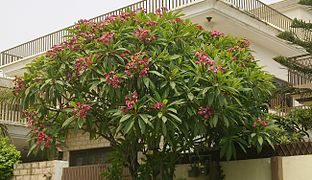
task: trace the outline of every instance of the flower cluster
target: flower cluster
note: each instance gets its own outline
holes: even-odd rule
[[[82,32],[76,35],[79,37],[80,37],[90,40],[91,38],[91,40],[95,38],[95,34],[90,32]]]
[[[158,9],[157,8],[156,13],[157,15],[162,16],[162,13],[168,11],[168,8],[166,7],[162,7]]]
[[[166,106],[164,103],[160,102],[156,102],[153,107],[155,108],[153,109],[159,110]]]
[[[125,98],[124,98],[126,106],[121,106],[120,109],[122,111],[125,113],[129,113],[127,112],[135,107],[134,106],[138,101],[138,94],[135,90],[134,92],[132,92],[130,96],[125,96]]]
[[[241,46],[235,46],[230,48],[226,51],[230,52],[243,51],[246,49],[244,48],[239,47]]]
[[[50,137],[44,132],[39,130],[35,130],[36,135],[37,137],[36,141],[37,145],[42,144],[40,143],[45,142],[45,147],[49,147],[50,146],[51,138],[52,137]]]
[[[199,107],[199,108],[197,113],[206,119],[208,119],[213,116],[214,111],[211,107],[207,106],[205,107]]]
[[[114,36],[114,33],[109,33],[105,32],[107,33],[103,33],[103,35],[97,39],[98,41],[104,44],[105,44],[109,43]]]
[[[121,79],[116,74],[114,71],[109,72],[111,73],[106,73],[104,74],[106,81],[107,84],[114,88],[120,88]]]
[[[16,96],[17,95],[25,89],[25,83],[23,78],[19,77],[15,77],[14,82],[14,87],[13,92]]]
[[[245,48],[250,46],[250,41],[248,39],[244,38],[241,40],[240,39],[240,43],[242,47],[246,47]]]
[[[34,126],[38,126],[38,118],[37,114],[38,116],[37,112],[34,112],[24,111],[21,113],[21,117],[25,119],[27,123],[27,128],[32,128]]]
[[[151,26],[158,25],[160,23],[156,21],[149,21],[147,22],[146,23],[147,26]]]
[[[91,108],[91,106],[87,104],[82,104],[79,102],[77,102],[76,106],[74,110],[74,112],[73,110],[75,116],[81,118],[85,118],[88,112]]]
[[[210,34],[213,38],[223,37],[224,35],[224,33],[217,31],[211,31]]]
[[[120,57],[124,58],[128,56],[130,53],[130,51],[128,50],[124,50],[124,51],[121,55],[120,53]]]
[[[90,57],[84,57],[76,59],[75,64],[76,76],[79,77],[87,68],[93,64],[92,59],[91,61]]]
[[[136,37],[140,40],[145,42],[149,42],[156,39],[155,36],[150,34],[151,30],[147,29],[138,28],[135,32],[134,35]]]
[[[212,65],[216,63],[205,53],[200,51],[197,51],[196,55],[198,59],[195,63],[198,64],[203,63],[205,65]]]
[[[268,122],[266,120],[259,117],[257,117],[252,126],[253,128],[260,127],[258,126],[263,127],[264,127],[268,126]]]
[[[74,28],[78,30],[80,30],[82,26],[88,26],[92,25],[92,26],[96,25],[96,23],[89,20],[83,19],[80,20],[76,23]]]
[[[71,50],[76,51],[80,50],[81,45],[78,42],[78,37],[80,36],[84,36],[86,38],[93,38],[94,35],[90,33],[81,33],[76,36],[75,36],[68,40],[61,43],[62,44],[55,45],[49,50],[47,52],[45,56],[51,58],[55,58],[59,52],[63,51],[67,48]]]
[[[76,51],[80,50],[81,45],[78,43],[78,38],[75,36],[73,37],[67,41],[63,42],[62,44],[66,47],[71,50]]]
[[[51,49],[47,51],[46,56],[47,57],[52,58],[56,57],[59,52],[63,51],[65,47],[64,46],[63,44],[60,44],[56,45],[52,46],[52,47]]]
[[[134,74],[138,73],[140,78],[141,77],[146,76],[148,73],[149,67],[149,63],[147,57],[141,57],[138,53],[133,56],[132,57],[131,61],[128,62],[125,67],[125,72],[129,77],[133,77],[133,73]]]
[[[220,65],[216,67],[214,66],[210,66],[208,69],[208,71],[212,71],[216,73],[219,71],[223,72],[224,74],[224,68]]]

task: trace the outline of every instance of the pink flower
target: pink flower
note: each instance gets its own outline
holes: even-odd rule
[[[82,37],[86,39],[94,39],[95,38],[95,34],[90,32],[82,32],[76,35],[79,37]]]
[[[264,121],[263,122],[262,120],[261,125],[264,127],[268,126],[268,123]]]
[[[179,22],[183,20],[182,19],[178,17],[179,18],[175,18],[175,22]]]
[[[114,71],[109,72],[111,73],[106,73],[104,74],[106,81],[107,84],[114,88],[120,88],[121,86],[120,87],[121,80],[116,74]]]
[[[18,95],[19,94],[26,89],[26,87],[24,79],[22,77],[18,77],[16,76],[13,82],[14,82],[14,89],[13,91],[15,95]]]
[[[127,107],[123,106],[122,105],[119,109],[124,113],[128,113],[129,111]]]
[[[205,65],[213,65],[215,62],[205,53],[201,51],[197,51],[196,55],[198,58],[198,60],[194,63],[198,64],[203,63]]]
[[[252,126],[254,128],[258,127],[257,126],[257,123],[255,121]]]
[[[52,47],[51,49],[47,51],[46,56],[47,57],[51,58],[55,58],[59,52],[63,51],[65,48],[64,49],[64,44],[58,44],[60,45],[56,45],[52,46]]]
[[[219,71],[224,72],[224,68],[223,67],[219,65],[218,67],[214,69],[214,72],[217,73]]]
[[[37,134],[37,138],[36,141],[37,145],[42,144],[40,143],[45,142],[45,147],[49,147],[51,139],[47,134],[42,131],[38,130],[35,130],[36,134]]]
[[[131,96],[125,96],[125,99],[124,97],[125,101],[126,107],[122,106],[120,109],[124,112],[125,112],[125,113],[134,108],[134,106],[138,101],[138,93],[135,91],[131,93]],[[127,110],[124,109],[126,108]]]
[[[135,32],[134,34],[139,40],[144,41],[148,38],[147,37],[151,36],[149,35],[150,31],[151,30],[147,29],[138,28]]]
[[[210,32],[210,34],[213,38],[222,37],[224,36],[224,33],[217,31],[214,31]]]
[[[105,32],[107,33],[103,33],[103,35],[99,38],[97,40],[103,43],[104,44],[105,44],[109,43],[114,36],[114,33],[109,33]]]
[[[165,104],[161,102],[156,102],[154,105],[154,109],[159,110],[163,108],[164,106],[165,108]]]
[[[231,59],[232,61],[236,61],[237,59],[237,57],[232,57]]]
[[[128,62],[125,67],[125,72],[129,77],[133,77],[135,73],[139,75],[139,77],[143,77],[147,75],[149,70],[149,63],[147,58],[145,57],[141,57],[139,53],[138,53],[133,56],[132,57],[131,61]]]
[[[74,115],[77,117],[82,118],[86,118],[86,116],[88,112],[91,108],[91,106],[87,104],[82,104],[79,102],[78,101],[74,110]]]
[[[74,66],[76,71],[76,76],[78,77],[93,64],[92,60],[88,57],[84,57],[76,59]]]
[[[208,119],[213,116],[214,111],[211,107],[207,106],[205,107],[199,107],[197,114],[200,115],[206,119]]]
[[[249,47],[250,45],[250,41],[247,39],[245,38],[240,41],[242,46],[245,47]]]
[[[158,25],[160,23],[156,21],[149,21],[147,22],[146,23],[147,26],[151,26]]]

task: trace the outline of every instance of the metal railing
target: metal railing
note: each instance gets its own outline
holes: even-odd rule
[[[288,58],[288,61],[304,67],[311,68],[312,68],[312,56],[309,54],[305,54],[303,55],[291,57]]]
[[[246,12],[256,18],[272,25],[279,28],[280,30],[285,31],[293,32],[298,38],[303,39],[308,39],[312,37],[312,32],[297,28],[290,27],[292,26],[292,24],[293,20],[289,17],[285,15],[273,8],[267,5],[259,0],[223,0],[223,1],[228,3],[228,4],[232,5],[242,11]]]
[[[75,180],[79,179],[92,180],[101,180],[105,179],[100,175],[107,170],[107,165],[103,164],[98,164],[100,165],[94,165],[78,166],[63,168],[62,179],[63,180]],[[124,169],[122,173],[123,177],[124,180],[129,180],[131,179],[129,171],[126,169]]]
[[[24,57],[31,56],[48,50],[54,45],[59,44],[67,39],[66,36],[70,34],[68,32],[65,27],[64,29],[57,31],[30,41],[9,49],[4,51],[0,53],[0,66],[8,64],[18,60]],[[135,11],[142,8],[146,10],[146,12],[156,12],[159,8],[165,7],[169,10],[172,10],[176,8],[196,2],[200,1],[202,0],[143,0],[138,2],[122,8],[116,10],[96,17],[89,20],[95,22],[99,22],[112,15],[119,15],[129,10]],[[67,27],[72,28],[73,26]]]
[[[292,107],[281,107],[281,108],[276,110],[274,114],[278,115],[279,116],[285,116],[292,111],[298,109],[309,109],[312,107],[308,106],[294,106]]]
[[[0,102],[0,123],[6,124],[21,125],[26,125],[26,121],[21,118],[21,113],[23,109],[20,105],[12,105],[8,103],[4,102]]]
[[[288,82],[293,86],[299,86],[307,84],[312,84],[312,77],[308,75],[304,75],[303,73],[298,72],[295,70],[289,69],[288,72]],[[306,54],[304,55],[292,57],[289,57],[288,60],[290,62],[305,68],[312,68],[312,57],[310,54]]]

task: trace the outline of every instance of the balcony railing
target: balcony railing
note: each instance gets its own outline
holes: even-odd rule
[[[6,124],[19,125],[26,125],[26,121],[21,119],[21,113],[23,108],[19,105],[12,105],[8,103],[4,102],[1,102],[0,105],[0,123]]]
[[[64,29],[60,30],[38,38],[20,45],[9,49],[4,51],[0,53],[0,66],[2,66],[13,62],[25,57],[31,56],[49,50],[52,46],[60,43],[66,40],[66,35],[68,35],[68,32],[65,27]],[[202,1],[200,0],[143,0],[138,2],[122,8],[116,10],[99,16],[91,19],[91,21],[98,22],[102,21],[107,17],[113,15],[119,15],[129,10],[135,11],[142,8],[146,10],[146,12],[156,12],[156,10],[165,6],[168,10],[172,10],[192,3]],[[67,28],[74,27],[71,26]]]
[[[273,113],[279,116],[284,116],[286,115],[293,110],[298,109],[309,109],[312,107],[308,106],[295,106],[291,107],[283,107],[279,109],[278,109]]]
[[[245,12],[246,12],[254,17],[259,19],[276,27],[283,31],[287,31],[292,32],[299,38],[304,40],[312,38],[312,31],[307,31],[297,28],[290,27],[292,26],[292,24],[293,20],[289,17],[285,15],[273,8],[265,4],[259,0],[222,0],[233,6]]]
[[[288,72],[288,81],[292,86],[296,86],[298,87],[310,84],[312,84],[312,80],[311,76],[307,75],[305,75],[302,73],[298,72],[294,70],[289,69]],[[288,61],[295,64],[305,68],[312,68],[312,56],[309,54],[305,54],[307,55],[304,55],[293,57],[288,58]]]

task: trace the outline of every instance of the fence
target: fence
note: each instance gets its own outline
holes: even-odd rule
[[[63,171],[62,180],[103,180],[103,178],[101,175],[106,169],[107,168],[106,165],[88,165],[86,166],[80,166],[64,168]],[[125,169],[123,173],[124,176],[123,176],[125,180],[130,179],[130,173]]]
[[[0,121],[1,123],[10,124],[22,125],[26,125],[26,121],[21,119],[21,113],[23,109],[21,105],[14,104],[14,105],[4,102],[0,102]]]

